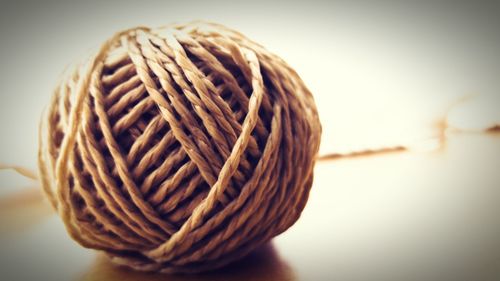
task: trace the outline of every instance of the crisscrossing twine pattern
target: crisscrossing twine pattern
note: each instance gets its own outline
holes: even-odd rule
[[[58,86],[41,125],[39,160],[40,175],[44,190],[53,206],[62,218],[70,235],[83,246],[105,251],[115,262],[140,270],[170,272],[191,272],[216,268],[241,257],[291,226],[298,218],[305,205],[312,182],[314,160],[318,150],[321,128],[313,98],[297,74],[282,60],[237,32],[216,24],[196,22],[159,28],[135,28],[118,33],[102,45],[96,55],[67,72]]]

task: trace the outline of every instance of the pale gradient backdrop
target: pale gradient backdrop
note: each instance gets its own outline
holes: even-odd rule
[[[87,54],[116,31],[138,25],[156,26],[199,19],[215,21],[239,30],[281,56],[298,71],[316,98],[324,129],[322,152],[341,152],[379,146],[414,142],[433,133],[428,127],[443,115],[449,104],[463,96],[480,93],[500,96],[498,89],[500,70],[500,21],[498,4],[477,1],[467,4],[456,1],[303,1],[137,1],[12,1],[1,5],[0,20],[0,127],[2,134],[0,146],[0,160],[35,167],[37,127],[40,114],[47,103],[59,75],[66,65]]]

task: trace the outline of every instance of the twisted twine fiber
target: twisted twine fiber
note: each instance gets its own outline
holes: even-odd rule
[[[105,251],[113,261],[139,270],[170,272],[195,272],[219,267],[241,257],[290,227],[298,218],[306,203],[313,176],[312,170],[319,145],[321,128],[313,98],[297,74],[282,60],[236,31],[212,23],[195,22],[183,25],[173,25],[154,29],[142,27],[119,32],[103,44],[97,54],[67,73],[56,89],[51,103],[41,124],[39,151],[39,171],[44,191],[64,222],[70,236],[83,246]]]

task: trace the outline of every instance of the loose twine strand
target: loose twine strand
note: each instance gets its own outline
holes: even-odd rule
[[[12,170],[25,177],[34,180],[38,180],[38,177],[36,172],[26,167],[16,165],[12,165],[1,163],[0,164],[0,170]]]

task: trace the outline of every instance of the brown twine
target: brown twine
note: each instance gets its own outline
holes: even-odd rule
[[[409,148],[401,146],[322,155],[316,158],[321,130],[313,98],[296,73],[282,60],[239,33],[216,24],[194,22],[189,24],[170,26],[154,29],[139,27],[118,33],[102,45],[98,53],[66,74],[57,87],[45,119],[41,122],[39,152],[39,175],[21,166],[0,164],[0,170],[11,169],[31,179],[39,179],[48,198],[63,220],[70,235],[83,246],[105,251],[116,262],[139,270],[169,272],[196,272],[219,267],[241,257],[291,226],[298,218],[305,205],[312,181],[312,169],[314,162],[404,151]],[[445,123],[439,123],[440,142],[444,141]]]
[[[37,180],[38,178],[35,171],[32,170],[26,167],[16,165],[12,165],[3,163],[0,163],[0,170],[12,170],[25,177],[33,180]]]
[[[137,269],[168,272],[195,272],[219,267],[246,254],[293,224],[303,208],[311,185],[313,162],[407,151],[408,147],[398,146],[323,155],[313,159],[317,151],[321,129],[312,97],[296,73],[281,60],[242,35],[219,25],[198,23],[153,29],[141,27],[120,32],[104,44],[92,59],[78,66],[61,80],[40,130],[39,171],[44,190],[52,204],[61,215],[71,236],[84,246],[106,251],[114,261]],[[36,173],[24,167],[0,163],[0,170],[11,169],[28,178],[38,180]],[[444,117],[438,124],[440,148],[444,142],[447,125]],[[446,111],[445,117],[452,107],[470,97],[466,96],[451,105]],[[498,125],[487,130],[498,131]]]
[[[43,188],[52,205],[59,213],[71,237],[83,246],[105,251],[115,262],[139,270],[169,272],[195,272],[219,267],[241,257],[290,227],[298,218],[306,203],[313,177],[313,167],[320,142],[321,128],[313,97],[295,72],[281,59],[236,31],[211,23],[195,22],[184,25],[174,25],[155,29],[137,28],[120,32],[103,44],[97,54],[68,73],[59,83],[40,129],[39,172]]]

